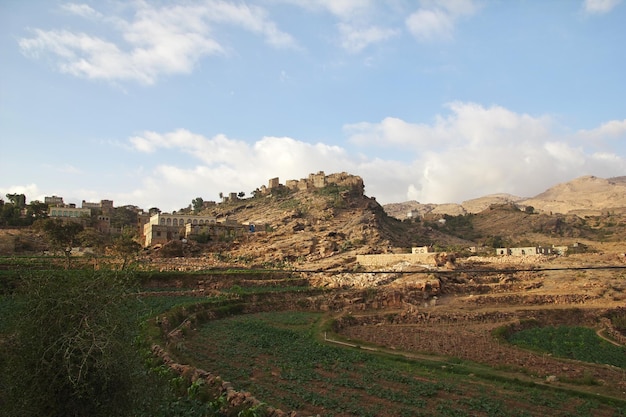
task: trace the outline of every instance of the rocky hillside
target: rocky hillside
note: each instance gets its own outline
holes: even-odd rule
[[[460,204],[422,204],[416,201],[388,204],[384,206],[385,211],[391,216],[404,220],[412,209],[416,215],[423,216],[429,214],[436,216],[445,214],[454,216],[462,214],[479,213],[493,205],[499,205],[513,203],[522,208],[532,206],[536,212],[559,214],[571,214],[581,216],[597,216],[607,212],[618,213],[626,213],[626,177],[618,177],[606,179],[590,176],[585,176],[557,185],[536,196],[529,198],[523,198],[508,194],[494,194],[466,201]]]
[[[530,205],[541,211],[546,212],[569,214],[574,214],[582,216],[599,215],[605,212],[626,212],[626,177],[620,177],[605,179],[592,176],[584,176],[568,182],[557,185],[534,197],[522,201],[521,204]]]
[[[359,177],[349,176],[351,180],[344,183],[331,183],[324,186],[300,189],[281,186],[249,199],[231,201],[217,205],[203,212],[221,219],[227,218],[242,223],[254,223],[257,231],[248,235],[228,250],[228,256],[255,266],[276,266],[287,263],[301,267],[309,265],[317,269],[350,265],[358,254],[384,253],[400,250],[409,251],[411,247],[435,244],[466,245],[471,243],[414,222],[403,222],[387,215],[379,203],[363,194],[362,182]]]

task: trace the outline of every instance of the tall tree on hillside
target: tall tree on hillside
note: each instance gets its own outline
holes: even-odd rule
[[[134,227],[137,223],[137,212],[131,207],[121,206],[123,207],[115,207],[110,217],[110,222],[112,227],[121,229],[125,227],[130,226]]]
[[[124,229],[121,234],[113,239],[113,243],[109,248],[115,256],[121,257],[122,261],[121,270],[125,270],[131,260],[135,258],[142,247],[140,243],[136,241],[134,233],[129,229]]]
[[[202,210],[204,202],[204,200],[200,197],[198,197],[192,200],[192,205],[194,213],[197,213]]]
[[[72,248],[79,241],[78,236],[84,229],[82,224],[71,222],[66,223],[58,219],[45,219],[40,224],[41,230],[44,232],[50,244],[54,249],[62,251],[66,258],[66,269],[69,269],[71,264],[71,252]]]
[[[0,206],[0,225],[9,226],[17,226],[22,225],[23,221],[21,218],[21,209],[12,203],[5,203]]]
[[[29,221],[33,222],[38,219],[42,219],[48,217],[48,204],[35,200],[30,202],[27,206],[27,217]]]
[[[12,193],[14,194],[6,194],[6,196],[12,204],[13,204],[20,209],[25,207],[26,203],[26,196],[23,194]]]

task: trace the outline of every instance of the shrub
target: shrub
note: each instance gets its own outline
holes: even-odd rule
[[[14,307],[9,315],[7,349],[2,353],[1,370],[5,415],[26,416],[124,416],[135,412],[142,403],[146,404],[146,394],[143,385],[146,374],[139,351],[133,343],[138,333],[138,318],[132,306],[137,304],[129,295],[128,276],[110,271],[44,271],[22,277],[21,285],[13,297]]]

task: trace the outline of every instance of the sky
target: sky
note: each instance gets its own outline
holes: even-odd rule
[[[283,183],[322,171],[326,173],[346,172],[364,178],[365,194],[383,204],[413,200],[423,203],[455,203],[499,192],[530,198],[557,184],[589,174],[604,178],[626,175],[626,2],[619,0],[183,0],[106,0],[75,2],[48,0],[0,0],[0,199],[8,193],[25,193],[28,202],[55,195],[70,203],[108,199],[118,206],[158,207],[165,212],[187,207],[195,197],[218,202],[220,193],[243,192],[247,195],[276,176]]]

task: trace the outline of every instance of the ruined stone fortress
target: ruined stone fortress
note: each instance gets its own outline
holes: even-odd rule
[[[320,171],[316,174],[309,174],[308,178],[304,178],[299,180],[287,180],[284,187],[296,191],[301,191],[322,188],[332,184],[342,187],[348,187],[361,193],[364,191],[364,184],[361,177],[352,175],[344,172],[327,175],[322,171]],[[272,190],[277,189],[284,186],[279,182],[278,176],[269,180],[268,187],[262,186],[260,190],[262,194],[267,194],[272,192]]]
[[[233,239],[242,236],[246,233],[256,230],[256,226],[253,222],[239,223],[228,220],[218,220],[213,217],[187,213],[170,214],[166,213],[158,213],[144,219],[140,226],[141,238],[144,246],[148,247],[158,244],[164,244],[172,240],[193,238],[203,234],[214,240],[225,239]],[[310,174],[307,178],[299,180],[288,180],[285,186],[279,183],[279,178],[271,178],[267,187],[263,186],[259,189],[261,195],[271,194],[273,190],[283,187],[296,191],[301,190],[309,190],[323,188],[332,184],[342,187],[347,187],[356,192],[362,193],[364,189],[364,183],[360,177],[351,175],[344,172],[326,176],[324,172],[320,171],[316,174]],[[239,199],[236,193],[231,193],[223,202],[235,201]]]

